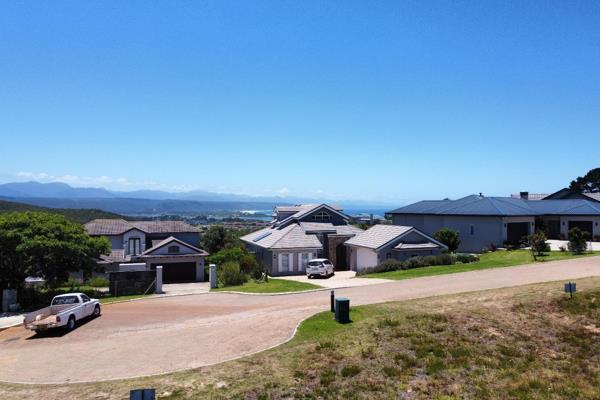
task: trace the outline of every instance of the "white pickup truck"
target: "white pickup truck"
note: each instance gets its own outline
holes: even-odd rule
[[[54,297],[50,306],[30,313],[25,316],[23,323],[25,328],[39,332],[50,328],[65,327],[71,331],[75,328],[77,321],[91,316],[96,317],[100,316],[101,312],[100,304],[98,299],[91,299],[86,295],[82,293],[70,293]]]

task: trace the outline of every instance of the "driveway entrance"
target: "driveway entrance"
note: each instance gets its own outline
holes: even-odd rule
[[[334,276],[327,278],[316,278],[310,279],[305,275],[293,276],[277,277],[277,279],[283,279],[293,281],[309,283],[327,288],[337,288],[352,287],[365,286],[383,283],[392,282],[392,280],[375,278],[355,278],[356,272],[354,271],[336,271]]]

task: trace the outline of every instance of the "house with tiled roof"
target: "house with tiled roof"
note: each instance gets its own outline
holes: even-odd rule
[[[304,274],[309,259],[322,257],[330,259],[338,270],[349,268],[349,250],[342,244],[363,230],[348,224],[349,217],[343,213],[340,207],[323,204],[305,204],[301,205],[276,207],[274,211],[274,219],[268,227],[241,237],[248,250],[254,254],[273,276],[284,275]]]
[[[525,197],[488,197],[481,194],[468,196],[455,200],[427,200],[408,205],[388,212],[394,225],[413,226],[426,234],[431,235],[443,228],[453,229],[459,232],[461,240],[459,250],[464,251],[478,252],[485,248],[500,247],[509,244],[517,244],[525,237],[537,230],[543,230],[549,239],[567,239],[569,229],[576,227],[588,233],[590,240],[600,238],[600,203],[588,198],[577,198],[529,200]]]
[[[403,261],[413,257],[421,256],[438,255],[448,248],[432,237],[411,226],[385,225],[379,224],[371,227],[367,230],[362,232],[345,242],[350,251],[350,269],[354,271],[360,271],[366,268],[374,267],[389,259]]]
[[[200,242],[199,229],[181,221],[128,221],[121,219],[96,219],[85,224],[85,228],[90,236],[103,236],[109,239],[111,246],[110,254],[102,256],[98,263],[107,272],[114,272],[122,270],[127,270],[129,266],[143,264],[147,270],[153,270],[160,264],[163,268],[163,279],[164,283],[204,281],[204,260],[208,253],[198,247]]]

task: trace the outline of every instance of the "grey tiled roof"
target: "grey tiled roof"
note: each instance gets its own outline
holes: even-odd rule
[[[600,193],[584,193],[582,194],[598,202],[600,202]]]
[[[345,242],[346,245],[364,247],[372,249],[377,249],[397,238],[405,234],[414,228],[410,226],[390,225],[375,225],[365,231],[364,231]]]
[[[337,225],[339,226],[335,226],[337,235],[347,235],[351,236],[359,234],[365,231],[355,226],[351,225]]]
[[[85,224],[85,227],[89,235],[119,235],[132,229],[137,229],[149,234],[160,233],[186,233],[190,232],[195,233],[200,231],[199,229],[182,221],[128,221],[121,219],[96,219]]]
[[[440,215],[466,215],[489,216],[527,216],[550,215],[600,215],[600,205],[592,201],[580,199],[570,199],[530,201],[522,199],[507,197],[489,197],[473,195],[455,200],[421,201],[389,212],[391,214],[417,214]]]
[[[300,222],[300,226],[307,232],[336,232],[336,227],[331,223],[309,222]]]
[[[272,227],[266,228],[260,230],[241,237],[242,241],[265,248],[272,249],[310,248],[322,248],[322,244],[314,234],[307,234],[299,224],[292,224],[280,229]]]

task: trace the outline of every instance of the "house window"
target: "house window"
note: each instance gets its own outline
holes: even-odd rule
[[[474,235],[475,233],[475,229],[474,225],[470,225],[470,235]]]
[[[386,255],[386,259],[391,259],[392,258],[392,254],[391,253],[387,253]]]
[[[313,220],[321,222],[326,221],[331,221],[332,217],[329,213],[322,211],[319,212],[314,214],[312,218],[313,218]]]
[[[174,246],[169,246],[167,250],[168,250],[168,253],[179,253],[180,249],[179,246],[173,245]]]
[[[140,238],[130,238],[128,241],[128,254],[133,256],[138,255],[140,254],[140,250],[141,246],[140,245]]]

